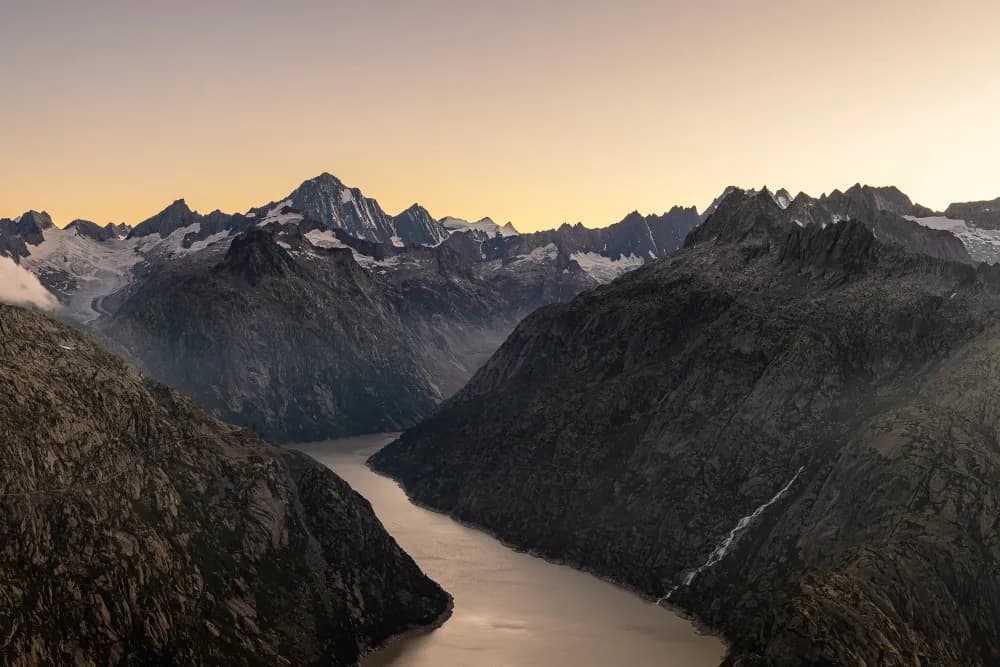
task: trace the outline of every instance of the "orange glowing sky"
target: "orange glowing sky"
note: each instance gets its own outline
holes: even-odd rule
[[[196,209],[243,210],[285,195],[306,178],[328,170],[376,199],[392,214],[419,200],[436,216],[491,217],[530,230],[578,220],[595,227],[610,224],[629,211],[660,212],[677,203],[703,207],[727,185],[786,187],[814,194],[859,182],[897,185],[925,205],[943,209],[949,202],[1000,196],[997,68],[1000,63],[1000,2],[722,0],[638,2],[449,0],[285,2],[101,2],[4,0],[0,13],[0,217],[46,208],[61,225],[75,218],[138,222],[180,196]]]

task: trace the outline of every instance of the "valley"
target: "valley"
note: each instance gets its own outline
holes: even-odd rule
[[[450,619],[434,632],[407,637],[368,657],[362,667],[437,667],[484,667],[497,664],[514,664],[526,667],[545,667],[556,664],[596,667],[614,664],[644,665],[656,664],[668,667],[716,667],[726,650],[719,639],[698,633],[689,621],[613,585],[567,567],[546,562],[534,556],[513,551],[482,532],[456,523],[448,517],[414,506],[392,480],[377,475],[364,465],[365,459],[394,438],[388,434],[303,445],[296,447],[335,471],[368,500],[387,529],[425,572],[449,591],[456,601]]]
[[[61,230],[43,213],[0,223],[7,255],[61,303],[52,314],[165,384],[189,393],[225,435],[247,443],[251,430],[277,443],[311,442],[374,431],[403,430],[398,440],[379,437],[302,447],[363,491],[397,540],[418,559],[411,580],[428,598],[414,606],[411,594],[372,593],[386,615],[328,638],[346,662],[400,633],[407,635],[365,664],[478,664],[469,652],[542,666],[555,653],[578,664],[603,664],[619,655],[641,664],[674,655],[678,664],[775,665],[849,663],[881,657],[901,666],[919,658],[942,664],[988,664],[996,649],[991,589],[970,587],[998,563],[989,529],[998,519],[990,487],[996,477],[989,393],[997,303],[992,231],[921,208],[896,189],[859,186],[820,197],[730,187],[704,212],[676,207],[661,216],[630,215],[606,229],[571,226],[523,234],[490,221],[437,220],[415,205],[394,218],[332,176],[322,175],[286,198],[241,214],[196,214],[181,200],[134,228],[75,223]],[[513,553],[484,535],[413,506],[389,480],[373,476],[360,462],[368,454],[373,468],[398,480],[415,501],[497,535],[506,544],[598,574],[656,601],[655,605],[578,573]],[[55,487],[71,494],[95,492],[154,464],[147,454],[131,454],[82,478],[104,481]],[[274,612],[253,606],[297,597],[276,585],[266,594],[241,592],[251,620]],[[91,344],[68,329],[40,337],[71,356]],[[287,653],[281,638],[238,634],[239,649]],[[727,637],[729,653],[718,643],[660,607],[675,608]],[[271,551],[254,551],[252,578],[265,584]],[[295,481],[316,471],[294,457],[287,464]],[[484,578],[499,563],[518,572],[514,580]],[[612,614],[559,616],[552,604]],[[341,530],[345,514],[339,509],[316,530]],[[119,601],[111,632],[135,612]],[[206,487],[201,477],[173,471],[177,483]],[[956,526],[957,506],[976,517],[976,525]],[[588,646],[584,627],[601,626],[599,645]],[[161,618],[172,638],[194,631]],[[424,578],[420,566],[444,585],[457,604]],[[544,580],[555,587],[543,600],[530,595]],[[54,446],[76,469],[81,452]],[[144,431],[128,431],[140,443],[160,441]],[[454,618],[432,634],[408,634],[435,627],[451,612]],[[329,648],[303,647],[306,662]],[[58,366],[38,374],[45,387]],[[36,493],[9,492],[11,503]],[[852,524],[860,503],[867,521]],[[113,642],[85,649],[114,652]]]
[[[0,129],[0,667],[1000,667],[1000,184],[996,176],[1000,2],[657,0],[354,2],[349,1],[0,2]]]

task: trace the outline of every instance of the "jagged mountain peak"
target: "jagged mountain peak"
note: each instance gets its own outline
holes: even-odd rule
[[[448,235],[447,230],[430,214],[428,210],[418,203],[415,203],[408,208],[392,218],[395,233],[392,240],[395,245],[418,245],[435,246],[441,243]]]
[[[129,234],[130,239],[157,234],[164,238],[176,230],[190,225],[196,222],[201,216],[191,209],[183,198],[178,198],[158,213],[137,224]]]
[[[188,205],[184,197],[176,199],[159,213],[157,215],[161,216],[166,215],[185,215],[195,213]]]
[[[772,194],[777,204],[783,209],[787,209],[795,199],[786,188],[781,188]]]
[[[771,228],[785,226],[781,220],[782,209],[771,195],[764,191],[745,190],[733,187],[726,190],[713,204],[714,209],[701,224],[688,235],[684,245],[692,245],[711,240],[721,242],[738,242],[757,232],[763,231],[770,235],[766,228]]]
[[[44,241],[44,232],[54,227],[53,221],[48,213],[30,210],[13,219],[0,219],[0,240],[2,244],[0,255],[7,255],[20,256],[27,253],[25,244],[38,245]]]
[[[737,186],[733,185],[726,186],[722,193],[714,199],[710,205],[702,212],[701,217],[703,221],[708,219],[711,215],[715,213],[721,203],[731,194],[735,192],[742,192],[743,190]]]
[[[313,191],[331,192],[338,193],[343,190],[357,190],[357,188],[351,188],[344,183],[341,179],[328,172],[324,172],[316,176],[305,180],[287,197],[294,200],[297,193]]]
[[[66,229],[75,231],[78,235],[90,238],[96,241],[104,241],[116,238],[120,235],[120,228],[112,223],[108,223],[103,227],[91,221],[83,219],[75,219],[66,226]]]
[[[305,181],[282,201],[288,201],[291,206],[330,229],[342,229],[357,238],[384,243],[389,242],[396,235],[391,217],[383,210],[375,199],[365,197],[360,189],[347,186],[339,178],[325,171],[318,176]]]
[[[862,224],[880,244],[894,246],[910,253],[969,263],[969,254],[960,240],[950,233],[927,228],[905,218],[922,210],[896,190],[887,188],[879,190],[863,187],[842,193],[835,191],[816,200],[801,195],[785,209],[766,191],[733,191],[720,202],[715,213],[689,235],[686,245],[693,245],[709,241],[724,243],[750,243],[761,250],[780,246],[791,232],[799,228],[816,226],[820,229],[848,221],[856,221]],[[851,244],[856,248],[864,244]]]
[[[399,214],[410,213],[431,216],[428,210],[418,202],[415,202]]]
[[[674,205],[667,211],[666,215],[674,215],[682,213],[692,213],[697,216],[699,214],[697,206]]]
[[[35,226],[38,230],[43,231],[55,226],[51,217],[46,211],[41,211],[29,210],[21,215],[19,219],[19,223],[24,226],[31,225]]]
[[[306,182],[312,181],[318,183],[326,183],[335,184],[343,186],[343,183],[337,176],[325,171],[320,174],[310,179],[307,179]]]

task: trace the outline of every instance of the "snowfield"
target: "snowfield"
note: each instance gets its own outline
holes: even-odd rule
[[[1000,264],[1000,230],[983,229],[966,225],[965,221],[940,216],[921,218],[906,216],[910,220],[932,229],[949,231],[959,238],[963,243],[974,261],[992,264]]]
[[[574,253],[570,256],[586,273],[599,283],[603,284],[611,282],[624,273],[640,267],[645,263],[643,259],[634,255],[623,256],[619,260],[614,260],[599,254],[591,252],[584,253]]]
[[[161,242],[170,242],[170,238],[153,242],[149,238],[126,240],[114,239],[103,242],[98,242],[88,237],[79,235],[75,230],[53,227],[43,231],[44,241],[37,246],[28,246],[31,255],[22,259],[21,265],[37,275],[51,277],[48,282],[60,285],[64,304],[72,316],[80,322],[87,323],[96,319],[101,315],[100,302],[106,297],[127,286],[130,282],[133,268],[143,260],[140,250],[141,244],[147,244],[151,247]]]

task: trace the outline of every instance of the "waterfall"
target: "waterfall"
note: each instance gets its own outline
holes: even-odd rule
[[[704,563],[687,574],[682,585],[689,586],[699,574],[717,564],[730,550],[739,537],[771,506],[779,501],[789,490],[804,470],[804,465],[794,475],[772,498],[755,509],[752,513],[741,518],[715,548]],[[678,587],[674,586],[666,595],[658,599],[656,605],[669,600]]]

